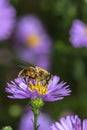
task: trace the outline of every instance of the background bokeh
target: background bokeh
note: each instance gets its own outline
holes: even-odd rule
[[[74,48],[69,41],[69,31],[71,27],[73,20],[78,19],[79,19],[84,22],[87,23],[87,0],[10,0],[10,4],[15,7],[16,13],[16,17],[15,28],[16,28],[17,23],[18,19],[22,16],[28,15],[32,15],[31,14],[36,16],[40,19],[44,26],[47,32],[46,33],[50,36],[51,40],[50,56],[49,60],[50,64],[50,72],[55,75],[59,75],[61,79],[61,80],[65,81],[69,84],[72,91],[71,96],[65,97],[64,100],[59,101],[55,102],[46,102],[44,107],[42,109],[43,112],[48,113],[51,117],[52,119],[57,120],[62,116],[64,116],[71,113],[76,114],[77,114],[82,118],[87,118],[87,48]],[[14,29],[11,35],[8,39],[0,41],[0,130],[3,126],[7,125],[11,125],[14,129],[15,130],[18,128],[19,121],[27,104],[28,100],[22,100],[8,99],[7,97],[7,93],[5,93],[5,91],[6,83],[13,79],[17,77],[18,74],[21,69],[19,66],[23,66],[27,63],[22,61],[18,56],[15,51],[16,49],[14,46],[15,42],[17,42],[15,39],[16,34],[15,33],[15,29]],[[19,49],[21,47],[21,43],[20,45]],[[31,64],[29,61],[27,62]]]

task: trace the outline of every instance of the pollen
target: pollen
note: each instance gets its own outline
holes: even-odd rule
[[[29,46],[30,47],[36,47],[38,44],[40,40],[39,36],[37,35],[32,35],[27,38],[27,43]]]
[[[35,89],[36,91],[37,89],[37,92],[41,95],[45,95],[46,94],[48,89],[47,86],[43,86],[40,82],[35,82],[37,83],[33,84],[31,82],[29,83],[29,87],[33,93]]]

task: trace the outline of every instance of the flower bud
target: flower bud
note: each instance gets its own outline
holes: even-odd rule
[[[39,109],[44,105],[44,103],[42,99],[40,98],[35,98],[31,100],[31,104],[32,108]]]

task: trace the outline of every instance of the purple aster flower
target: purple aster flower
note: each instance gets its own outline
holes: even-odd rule
[[[61,122],[57,122],[55,123],[51,126],[51,130],[87,130],[87,119],[84,119],[81,123],[81,120],[77,115],[73,116],[70,115],[65,118],[61,118],[60,121]]]
[[[72,26],[70,30],[70,39],[69,39],[73,46],[76,47],[87,47],[87,24],[84,24],[82,21],[78,20],[74,20]]]
[[[29,63],[35,66],[39,66],[44,69],[49,70],[50,70],[51,65],[50,64],[51,59],[51,55],[47,55],[49,54],[45,55],[41,54],[43,53],[39,54],[35,53],[31,50],[27,49],[23,49],[25,50],[21,51],[19,56],[20,58],[21,59],[27,63]],[[19,51],[20,51],[20,50],[19,49]]]
[[[51,60],[51,56],[47,55],[49,56],[45,56],[41,55],[40,57],[39,55],[39,60],[36,60],[36,66],[39,66],[44,69],[49,70],[50,70],[51,66],[50,62]]]
[[[16,13],[15,9],[11,6],[8,0],[0,0],[0,40],[6,40],[6,39],[10,37],[8,36],[10,36],[13,29],[14,28],[15,18]]]
[[[31,50],[36,52],[39,53],[39,52],[42,53],[42,52],[46,54],[47,51],[47,53],[49,52],[49,48],[51,45],[51,41],[48,35],[47,35],[45,30],[44,29],[43,25],[40,20],[36,17],[32,15],[29,15],[25,16],[21,18],[20,19],[17,26],[16,35],[18,40],[24,44],[20,46],[22,46],[29,47]]]
[[[43,26],[43,25],[40,20],[36,17],[31,15],[26,15],[28,16],[25,16],[21,18],[20,19],[17,26],[16,33],[16,41],[17,41],[15,45],[15,50],[17,54],[21,60],[35,65],[35,66],[39,66],[38,65],[41,67],[46,66],[43,68],[47,69],[50,67],[46,65],[45,61],[49,62],[50,64],[50,58],[52,47],[52,41],[51,39],[46,32]],[[40,60],[42,62],[41,65],[41,66],[37,63],[39,63]],[[42,58],[45,57],[44,59]]]
[[[25,130],[23,129],[28,130],[34,130],[33,126],[33,122],[34,118],[33,113],[32,111],[29,111],[25,113],[21,119],[19,126],[19,130]],[[42,112],[39,116],[37,123],[38,126],[39,124],[39,126],[38,130],[47,130],[45,129],[50,130],[50,126],[53,122],[48,115],[47,115],[43,113]]]
[[[59,80],[60,78],[56,76],[53,76],[53,77],[48,84],[49,85],[43,85],[43,83],[39,81],[38,82],[34,80],[30,80],[29,82],[29,78],[24,79],[22,78],[17,78],[13,81],[10,81],[12,82],[7,84],[6,92],[10,93],[11,95],[7,97],[12,98],[20,99],[31,98],[29,99],[37,98],[41,98],[45,101],[54,101],[61,100],[65,97],[63,96],[67,96],[70,95],[70,91],[71,92],[69,88],[69,85],[66,85],[66,82],[59,82]]]

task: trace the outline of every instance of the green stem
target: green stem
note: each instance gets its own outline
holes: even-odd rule
[[[33,110],[34,116],[34,130],[38,130],[37,122],[39,114],[39,110],[37,109],[38,110]]]
[[[32,99],[30,104],[31,104],[32,109],[34,116],[34,123],[33,121],[34,130],[38,130],[39,126],[39,124],[37,127],[37,122],[39,114],[39,111],[40,109],[44,104],[43,100],[39,98],[36,98]]]

